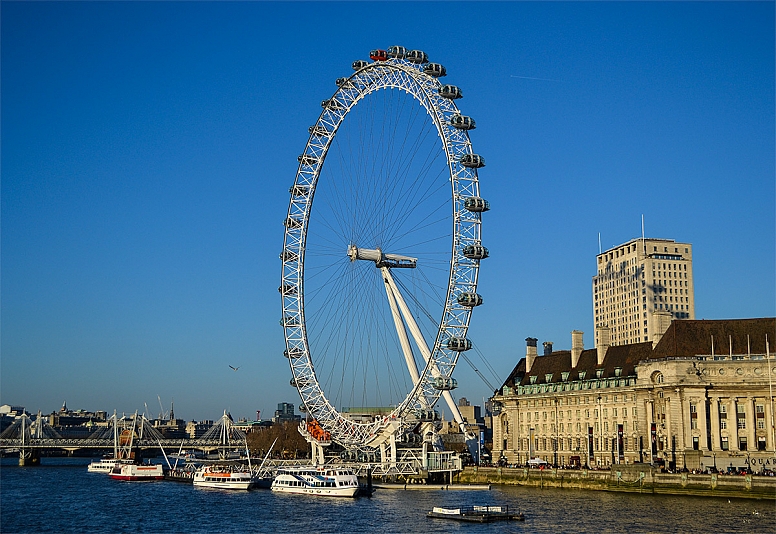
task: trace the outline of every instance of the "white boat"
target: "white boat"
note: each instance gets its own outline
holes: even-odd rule
[[[108,474],[112,473],[114,468],[118,465],[126,462],[126,460],[106,457],[97,460],[93,460],[87,467],[88,472],[96,472]]]
[[[114,468],[110,475],[112,479],[133,481],[156,480],[162,480],[164,476],[162,465],[158,464],[157,465],[145,464],[141,465],[135,464],[117,464]]]
[[[359,489],[358,478],[351,469],[338,467],[296,467],[279,469],[276,476],[271,485],[271,490],[276,492],[322,496],[355,497]]]
[[[237,471],[225,466],[209,465],[201,468],[196,471],[194,475],[193,482],[194,486],[222,489],[249,490],[253,482],[251,473],[244,471]]]

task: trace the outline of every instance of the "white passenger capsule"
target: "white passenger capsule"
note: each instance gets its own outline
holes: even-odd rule
[[[479,260],[487,258],[489,255],[488,249],[481,245],[467,245],[463,250],[463,254],[466,258]]]
[[[353,70],[357,71],[364,68],[365,67],[369,64],[367,61],[361,60],[357,60],[353,62],[352,66]]]
[[[423,51],[419,50],[411,50],[405,54],[405,59],[413,63],[418,64],[423,64],[428,62],[428,58],[427,54]]]
[[[433,77],[437,78],[446,76],[446,70],[444,66],[440,64],[436,63],[427,63],[423,69],[424,73]]]
[[[484,212],[490,210],[489,202],[483,198],[477,197],[467,197],[464,202],[464,206],[468,211],[475,212]]]
[[[485,166],[485,162],[484,158],[480,155],[476,154],[463,154],[459,160],[461,164],[465,167],[470,168],[480,168]]]
[[[387,54],[389,58],[400,59],[404,59],[407,53],[406,47],[401,46],[392,46],[387,49]]]
[[[475,121],[471,117],[458,114],[454,114],[450,119],[450,124],[454,127],[461,130],[470,130],[476,128]]]
[[[438,390],[443,391],[449,391],[457,388],[457,380],[451,377],[440,376],[434,378],[433,383],[433,387]]]
[[[452,337],[448,340],[447,347],[449,349],[457,352],[461,352],[469,350],[472,348],[472,343],[469,339],[465,338],[456,337]]]
[[[473,307],[481,305],[483,302],[483,298],[479,294],[470,292],[465,292],[460,294],[457,298],[458,304],[468,307]]]
[[[287,326],[291,327],[295,326],[299,326],[298,320],[294,317],[290,316],[284,316],[280,321],[281,326]]]
[[[279,286],[278,291],[283,295],[291,295],[296,294],[297,290],[295,286],[287,284],[286,284]]]
[[[438,90],[438,92],[442,97],[450,99],[458,99],[463,97],[461,90],[457,86],[451,85],[442,85]]]
[[[302,356],[304,352],[300,349],[293,349],[293,347],[290,351],[288,350],[284,350],[284,357],[289,358],[297,358]]]

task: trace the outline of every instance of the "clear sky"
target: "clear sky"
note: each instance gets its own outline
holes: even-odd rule
[[[65,401],[73,409],[159,412],[158,397],[185,419],[217,418],[225,408],[236,417],[270,416],[280,401],[299,403],[285,358],[278,291],[284,218],[300,152],[336,78],[350,75],[353,59],[368,59],[369,50],[397,44],[426,51],[465,93],[459,107],[478,122],[471,139],[488,164],[480,173],[481,191],[493,206],[484,219],[483,241],[492,256],[481,264],[479,291],[486,301],[474,314],[469,334],[497,374],[485,373],[493,383],[502,381],[525,351],[525,337],[554,341],[556,349],[570,348],[570,330],[584,330],[586,347],[592,346],[592,280],[599,232],[604,249],[640,236],[643,213],[647,235],[693,243],[696,318],[773,317],[776,299],[774,139],[774,2],[519,3],[220,3],[2,2],[1,8],[2,172],[2,240],[0,401],[50,413]],[[460,394],[478,403],[491,392],[464,361],[455,372]],[[474,365],[487,369],[478,354],[470,353]]]

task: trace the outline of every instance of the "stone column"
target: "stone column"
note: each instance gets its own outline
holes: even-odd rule
[[[699,449],[705,451],[709,450],[709,442],[708,438],[709,434],[709,430],[707,426],[707,419],[710,421],[710,416],[707,418],[707,395],[704,389],[703,395],[698,402],[697,407],[696,405],[697,410],[698,426],[700,434],[699,441]]]
[[[710,399],[710,403],[709,410],[710,408],[711,441],[711,450],[716,451],[720,450],[720,443],[719,418],[719,397],[713,395]]]
[[[672,449],[672,442],[671,438],[672,434],[671,427],[672,417],[671,410],[673,403],[671,403],[670,398],[664,392],[665,416],[664,443],[664,460],[667,456],[670,462],[673,458],[671,453]]]
[[[748,451],[756,451],[757,444],[756,439],[756,421],[754,404],[756,400],[752,397],[747,397],[746,402],[746,414],[747,436],[747,447]]]

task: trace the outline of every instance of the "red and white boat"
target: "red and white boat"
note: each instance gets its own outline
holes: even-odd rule
[[[116,466],[110,474],[111,478],[119,480],[135,481],[158,480],[164,479],[164,475],[162,465],[139,464],[122,464]]]

